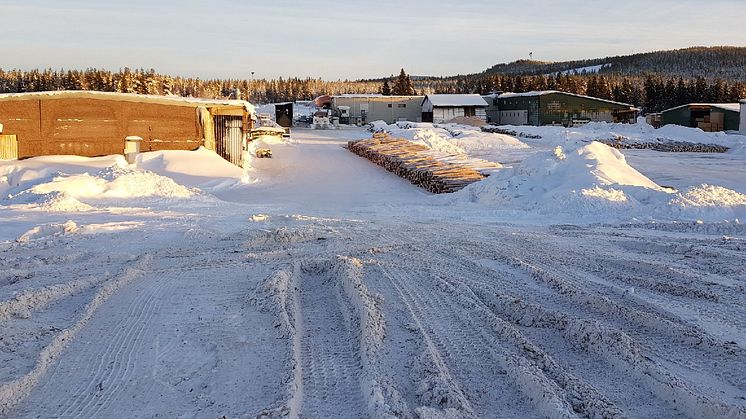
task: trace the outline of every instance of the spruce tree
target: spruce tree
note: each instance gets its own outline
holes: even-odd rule
[[[380,93],[385,96],[391,96],[392,92],[392,90],[388,82],[388,79],[385,79],[382,86],[380,90]]]

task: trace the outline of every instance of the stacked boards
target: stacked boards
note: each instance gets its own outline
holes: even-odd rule
[[[483,161],[465,160],[459,163],[459,157],[435,153],[426,146],[413,143],[404,139],[398,139],[392,138],[386,134],[375,134],[373,138],[348,142],[348,149],[354,153],[369,160],[391,172],[430,192],[438,194],[455,192],[488,176],[489,171],[500,167],[496,164]]]

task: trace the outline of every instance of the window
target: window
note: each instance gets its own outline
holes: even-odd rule
[[[400,108],[406,108],[406,104],[398,104],[397,107]]]
[[[391,104],[387,104],[388,109],[389,108],[392,108],[394,106]]]

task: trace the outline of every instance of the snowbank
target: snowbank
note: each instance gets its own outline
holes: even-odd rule
[[[716,221],[737,220],[746,216],[746,196],[726,188],[707,185],[696,186],[682,192],[663,188],[627,164],[625,158],[619,151],[598,142],[567,150],[559,145],[552,153],[540,153],[527,159],[512,169],[506,169],[481,182],[473,184],[455,195],[454,203],[474,202],[500,209],[524,212],[530,216],[550,216],[581,221],[609,221],[635,218],[652,219],[683,219]]]
[[[475,126],[455,124],[443,124],[415,123],[406,121],[395,124],[389,125],[382,121],[376,121],[370,124],[371,130],[375,132],[384,131],[397,138],[404,138],[419,144],[424,145],[434,150],[451,154],[483,158],[498,163],[505,158],[502,152],[508,152],[516,150],[529,149],[528,145],[511,136],[482,132],[480,128]]]
[[[531,144],[558,144],[566,142],[577,143],[582,142],[586,143],[597,140],[614,140],[621,137],[625,142],[640,143],[652,143],[664,141],[703,144],[711,144],[729,147],[737,147],[746,145],[746,136],[729,134],[722,132],[705,132],[698,128],[693,128],[675,125],[667,125],[657,129],[647,123],[641,118],[634,124],[594,122],[581,126],[569,128],[548,126],[517,126],[507,125],[500,128],[542,138],[531,140]]]
[[[212,192],[238,186],[244,183],[245,174],[243,169],[225,160],[215,153],[202,147],[195,151],[163,151],[144,153],[138,156],[135,165],[140,168],[172,179],[179,184]]]
[[[142,198],[168,198],[172,199],[189,198],[197,195],[197,191],[178,184],[171,179],[151,172],[128,167],[112,166],[101,170],[77,174],[68,174],[60,172],[18,184],[15,188],[11,189],[2,202],[7,205],[23,205],[44,210],[64,212],[94,210],[98,204],[108,206],[125,201],[136,199],[142,202]]]

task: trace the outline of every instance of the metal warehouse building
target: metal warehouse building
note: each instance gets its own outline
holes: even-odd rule
[[[536,91],[524,93],[506,93],[498,95],[489,95],[484,98],[490,103],[489,114],[491,123],[506,125],[558,125],[571,126],[579,123],[594,122],[634,122],[638,114],[639,110],[632,105],[593,97],[556,91]]]
[[[424,96],[386,96],[378,94],[346,94],[334,96],[332,100],[332,107],[342,119],[348,119],[350,124],[363,124],[378,120],[382,120],[390,124],[403,120],[421,122],[421,106]]]
[[[188,98],[85,91],[59,91],[0,95],[0,123],[3,127],[2,137],[4,158],[23,158],[46,155],[66,155],[97,156],[124,153],[125,138],[140,137],[142,151],[175,150],[194,150],[203,145],[240,166],[245,133],[253,126],[253,108],[248,102],[233,100],[207,100]]]
[[[693,103],[669,109],[662,112],[661,121],[663,125],[672,124],[702,129],[707,132],[732,131],[738,131],[741,124],[741,105],[737,103],[723,104],[713,104]]]
[[[486,109],[488,105],[486,101],[479,95],[475,94],[432,94],[426,96],[422,104],[422,122],[444,123],[458,117],[476,117],[486,121],[487,119]]]

